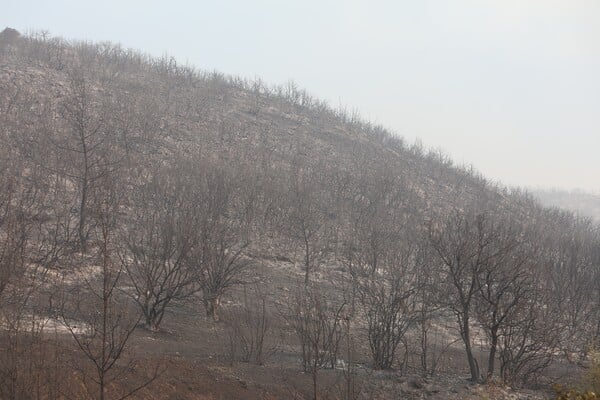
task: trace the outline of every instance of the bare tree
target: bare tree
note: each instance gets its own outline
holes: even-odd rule
[[[503,227],[498,225],[490,215],[472,210],[466,211],[455,211],[449,217],[431,222],[429,228],[429,234],[430,242],[442,265],[441,276],[441,290],[448,294],[444,305],[453,312],[457,320],[458,329],[464,344],[472,381],[476,382],[480,380],[480,370],[472,348],[472,335],[471,331],[477,298],[480,290],[480,276],[487,267],[491,266],[513,246],[512,242],[503,240],[507,232]]]
[[[300,342],[302,354],[302,366],[304,371],[311,374],[313,389],[313,400],[319,400],[319,383],[318,376],[321,369],[335,366],[338,354],[343,337],[343,321],[346,304],[345,300],[338,304],[327,300],[322,293],[323,288],[310,285],[298,290],[296,294],[294,304],[286,317],[293,328]]]
[[[521,302],[499,328],[499,343],[500,375],[503,381],[515,386],[521,386],[525,384],[530,384],[544,371],[549,367],[555,356],[559,347],[560,324],[559,323],[560,315],[555,307],[548,307],[551,293],[538,289],[530,291],[525,302]]]
[[[3,170],[8,174],[1,177],[0,192],[0,398],[15,399],[41,398],[45,396],[56,399],[60,373],[53,375],[51,372],[59,358],[56,347],[45,335],[44,329],[47,318],[42,314],[46,309],[47,294],[44,288],[46,281],[46,268],[38,263],[45,258],[42,253],[43,247],[38,245],[37,240],[43,236],[43,229],[38,222],[45,199],[32,184],[38,183],[34,178],[28,183],[17,167],[23,167],[18,162]],[[30,177],[35,176],[34,171],[30,170]]]
[[[186,299],[198,291],[196,271],[189,266],[189,255],[193,246],[195,210],[193,201],[188,195],[182,182],[178,180],[178,172],[151,176],[148,183],[138,186],[133,197],[132,220],[123,233],[124,248],[120,255],[121,262],[132,286],[131,296],[140,307],[143,314],[146,327],[154,331],[158,330],[166,311],[173,301]]]
[[[46,290],[47,265],[50,258],[46,243],[54,240],[52,230],[48,228],[52,223],[49,217],[52,197],[48,194],[47,175],[22,155],[15,144],[20,129],[12,130],[10,126],[3,125],[9,132],[0,129],[0,137],[3,143],[0,153],[0,246],[0,398],[13,399],[44,398],[57,398],[63,371],[59,369],[53,372],[62,357],[51,339],[47,337],[45,330],[48,298],[53,295]],[[10,120],[10,108],[1,107],[2,120]],[[15,97],[15,106],[22,106]]]
[[[317,269],[324,256],[328,249],[328,244],[326,238],[326,227],[327,216],[321,201],[322,197],[318,193],[317,175],[311,170],[297,171],[290,182],[290,197],[289,220],[291,236],[299,242],[302,249],[303,257],[304,279],[305,285],[309,284],[310,276],[313,271]]]
[[[126,399],[149,384],[159,375],[158,366],[151,377],[136,387],[130,387],[113,395],[109,395],[110,384],[122,380],[135,366],[135,361],[131,358],[122,366],[127,346],[141,316],[140,312],[132,312],[125,302],[118,296],[118,286],[122,278],[123,270],[115,255],[114,233],[117,214],[117,202],[114,190],[109,183],[98,186],[94,189],[95,204],[94,217],[99,221],[94,232],[94,242],[100,267],[98,282],[92,277],[85,277],[77,289],[68,294],[64,301],[60,315],[63,322],[81,353],[88,362],[91,369],[84,365],[77,366],[88,397],[93,399],[104,400],[108,398]]]
[[[69,77],[69,92],[62,105],[60,112],[69,135],[63,135],[59,130],[58,134],[48,135],[51,144],[65,163],[61,173],[77,184],[79,204],[77,205],[78,215],[77,232],[81,248],[85,251],[89,230],[89,209],[90,194],[97,182],[116,169],[122,160],[117,143],[119,138],[112,128],[110,120],[111,105],[108,100],[103,98],[99,93],[98,87],[93,86],[91,79],[86,75],[85,66],[72,70]]]
[[[447,310],[443,306],[445,293],[438,290],[439,284],[437,270],[433,268],[435,255],[431,253],[432,249],[428,247],[426,238],[422,238],[419,243],[421,247],[420,251],[422,264],[418,271],[416,278],[416,288],[417,316],[416,323],[418,331],[420,352],[419,356],[420,366],[424,375],[432,376],[436,374],[443,358],[451,346],[461,339],[450,339],[446,333]],[[417,238],[421,238],[420,234]]]
[[[375,270],[371,264],[353,264],[351,259],[349,265],[367,321],[368,337],[374,369],[391,369],[396,361],[396,352],[399,345],[405,342],[405,334],[418,319],[418,310],[416,301],[417,285],[416,277],[421,266],[419,250],[414,243],[398,242],[395,248],[389,248],[377,255],[379,267]]]
[[[248,244],[246,243],[237,243],[231,239],[231,234],[228,227],[223,226],[211,231],[211,234],[204,234],[200,243],[202,247],[200,259],[201,259],[201,267],[199,273],[199,284],[202,290],[202,294],[207,316],[211,318],[215,321],[220,321],[219,310],[222,296],[233,286],[245,283],[242,277],[249,265],[248,261],[243,258],[243,253]]]
[[[0,362],[0,399],[59,399],[62,383],[67,375],[63,367],[65,358],[60,346],[50,335],[53,331],[46,326],[50,320],[44,313],[48,311],[47,304],[53,293],[46,293],[46,270],[42,267],[31,266],[26,273],[10,284],[0,296]]]
[[[27,242],[29,238],[28,229],[25,218],[26,218],[19,206],[15,207],[15,203],[19,203],[16,191],[11,186],[15,184],[10,182],[2,189],[6,189],[0,195],[0,296],[11,282],[15,276],[23,274],[26,263],[26,254]]]
[[[484,330],[490,341],[486,379],[491,379],[494,374],[498,345],[500,338],[500,330],[510,319],[513,313],[526,302],[531,295],[531,290],[533,285],[531,271],[538,267],[534,263],[536,252],[527,251],[525,244],[520,244],[518,232],[514,232],[503,237],[512,243],[496,243],[496,246],[503,247],[506,251],[493,262],[483,266],[478,276],[478,285],[479,294],[476,309],[477,319]]]
[[[600,239],[598,228],[588,220],[576,218],[569,216],[561,216],[560,225],[553,232],[543,254],[549,268],[547,268],[546,282],[553,292],[561,294],[560,299],[556,298],[557,311],[562,317],[560,324],[562,328],[562,333],[560,338],[562,351],[569,362],[580,362],[586,358],[587,351],[593,344],[597,332],[600,315],[597,280],[600,261],[598,246]],[[541,234],[538,240],[542,240]]]
[[[268,358],[274,354],[278,347],[273,337],[274,333],[274,329],[272,316],[267,308],[266,297],[257,286],[256,289],[249,296],[246,290],[244,290],[244,302],[242,306],[228,312],[225,319],[228,329],[230,344],[231,359],[234,360],[239,349],[242,361],[255,363],[262,366]]]
[[[419,241],[414,239],[418,234],[417,230],[412,231],[412,227],[417,225],[408,220],[406,210],[409,192],[398,178],[378,165],[374,167],[377,173],[363,172],[360,178],[360,185],[352,196],[354,200],[351,209],[351,228],[346,247],[346,258],[349,271],[353,279],[355,288],[367,321],[368,338],[375,369],[391,369],[396,361],[397,348],[403,343],[406,348],[405,333],[417,321],[416,304],[417,280],[425,252]]]
[[[244,283],[243,276],[249,266],[249,262],[244,256],[244,252],[249,243],[244,240],[236,221],[228,218],[234,189],[231,181],[231,177],[226,170],[207,163],[203,165],[205,172],[198,178],[196,191],[197,195],[196,199],[199,214],[195,228],[194,243],[189,257],[190,262],[196,271],[197,281],[202,291],[202,296],[207,315],[215,321],[219,321],[219,309],[222,296],[233,286]]]

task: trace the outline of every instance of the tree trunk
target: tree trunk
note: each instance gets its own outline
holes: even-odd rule
[[[81,190],[82,190],[81,199],[80,203],[79,216],[78,233],[81,251],[85,253],[87,249],[87,235],[85,231],[86,226],[87,212],[87,198],[88,186],[87,177],[84,177]]]
[[[463,318],[462,329],[462,337],[465,345],[465,349],[469,366],[471,377],[471,382],[478,382],[480,379],[479,368],[476,360],[473,354],[471,345],[470,330],[470,325],[468,316]]]
[[[490,333],[491,339],[490,349],[489,353],[488,362],[488,368],[486,380],[490,380],[493,376],[495,367],[495,355],[497,350],[498,338],[498,327],[492,328]]]
[[[421,322],[421,338],[420,342],[421,346],[421,353],[420,357],[421,365],[422,370],[425,376],[427,376],[429,372],[428,363],[428,345],[429,347],[428,338],[428,331],[427,327],[428,321],[425,320],[424,316]]]
[[[310,266],[310,245],[308,240],[305,235],[305,258],[304,262],[305,266],[305,286],[308,286],[309,282]]]
[[[100,383],[99,381],[100,391],[100,400],[104,400],[105,398],[105,378],[103,373],[100,377]]]
[[[215,322],[219,322],[220,318],[219,313],[220,302],[220,298],[218,297],[212,297],[208,299],[205,299],[204,301],[206,309],[206,313],[207,317],[212,319]]]
[[[318,400],[318,373],[317,368],[319,368],[315,365],[313,365],[312,377],[313,379],[313,400]]]
[[[152,332],[158,332],[159,330],[159,324],[156,317],[152,315],[147,315],[145,319],[145,325],[146,329]]]
[[[90,161],[88,158],[88,149],[86,141],[85,132],[84,128],[80,128],[79,133],[81,146],[81,150],[83,157],[83,174],[81,182],[81,197],[79,213],[79,219],[78,232],[81,250],[82,252],[86,252],[87,248],[87,232],[85,232],[86,228],[87,210],[87,198],[90,181],[89,171],[90,173]]]

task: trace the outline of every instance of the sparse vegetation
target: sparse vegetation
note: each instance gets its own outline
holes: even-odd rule
[[[250,398],[284,392],[324,400],[337,386],[343,399],[360,398],[368,376],[369,390],[383,398],[417,390],[442,398],[460,398],[467,390],[461,379],[468,373],[475,388],[485,381],[520,387],[549,387],[551,369],[579,365],[598,354],[588,351],[600,334],[600,229],[594,222],[565,211],[543,208],[526,193],[493,184],[471,170],[455,166],[445,155],[405,143],[384,129],[315,99],[292,83],[278,88],[181,66],[173,58],[152,58],[116,45],[70,42],[44,34],[16,35],[9,31],[0,37],[0,399],[151,398],[150,383],[166,398],[181,389],[177,367],[194,381],[203,382],[204,389],[220,379],[241,385]],[[590,370],[589,392],[558,392],[566,400],[599,389],[597,359]],[[444,392],[432,383],[437,378],[452,381],[457,393]],[[261,372],[271,379],[258,384]],[[220,363],[228,355],[234,366]],[[426,375],[410,382],[411,374]],[[138,329],[139,320],[149,329]]]

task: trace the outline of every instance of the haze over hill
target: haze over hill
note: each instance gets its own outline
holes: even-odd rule
[[[277,86],[193,68],[171,57],[153,57],[114,44],[70,41],[40,32],[26,35],[8,29],[0,33],[0,270],[0,399],[30,398],[33,390],[39,399],[170,399],[461,399],[546,398],[552,383],[595,385],[583,367],[594,363],[593,345],[600,336],[600,226],[567,211],[546,208],[524,191],[503,186],[439,152],[406,142],[383,127],[314,97],[293,83]]]
[[[597,221],[600,221],[600,195],[579,190],[570,191],[566,191],[558,189],[534,189],[530,192],[544,205],[550,207],[556,207],[575,212],[583,216],[593,218]]]
[[[291,79],[335,107],[341,104],[403,136],[410,144],[417,138],[428,147],[440,148],[459,164],[472,164],[488,178],[509,185],[599,191],[600,167],[596,151],[600,146],[597,112],[600,107],[600,79],[597,72],[600,61],[600,2],[584,0],[473,1],[459,0],[446,3],[437,1],[353,0],[258,1],[194,2],[182,0],[167,2],[117,1],[89,2],[27,0],[3,2],[0,26],[10,25],[24,32],[28,29],[49,29],[53,34],[74,39],[117,42],[157,56],[169,53],[181,63],[189,62],[197,67],[252,79],[259,77],[269,84],[281,84]]]

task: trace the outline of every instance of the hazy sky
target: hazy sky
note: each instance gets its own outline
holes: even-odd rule
[[[510,185],[575,188],[600,191],[600,0],[473,0],[431,1],[369,0],[230,0],[195,1],[81,0],[0,0],[0,29],[7,25],[19,30],[44,29],[66,38],[113,41],[157,55],[168,54],[203,69],[260,78],[274,85],[292,79],[318,97],[359,110],[364,117],[382,124],[411,141],[418,137],[425,145],[441,148],[460,163],[472,164],[487,176]]]

